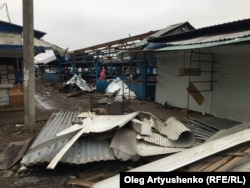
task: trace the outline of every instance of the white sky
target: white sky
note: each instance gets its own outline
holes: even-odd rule
[[[34,4],[34,29],[47,33],[43,39],[49,42],[70,50],[78,49],[116,40],[127,37],[144,33],[155,30],[161,29],[173,24],[187,21],[196,28],[199,28],[244,19],[250,18],[250,0],[33,0]],[[22,25],[22,0],[0,0],[0,3],[7,3],[10,17],[12,24]],[[0,11],[0,20],[8,21],[6,9],[2,8]]]

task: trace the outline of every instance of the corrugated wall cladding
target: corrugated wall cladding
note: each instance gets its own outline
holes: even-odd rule
[[[250,61],[249,44],[238,44],[236,45],[221,46],[201,49],[201,51],[208,52],[214,54],[215,63],[214,64],[213,84],[212,91],[202,92],[201,93],[204,97],[204,101],[200,106],[190,95],[189,97],[186,89],[188,85],[188,76],[178,76],[177,73],[179,68],[188,66],[184,62],[189,62],[190,56],[189,50],[172,51],[159,53],[157,56],[157,60],[158,72],[155,98],[156,102],[163,104],[167,103],[173,106],[181,108],[187,108],[188,99],[189,101],[188,109],[213,115],[219,117],[240,121],[249,121],[250,119],[249,113],[250,109],[250,79],[248,79],[250,71]],[[210,75],[202,72],[202,75]],[[208,76],[207,80],[212,80]],[[201,78],[199,75],[197,79]]]
[[[109,160],[115,160],[113,152],[109,147],[109,142],[104,140],[98,141],[93,138],[94,137],[81,137],[67,152],[60,161],[63,162],[77,164],[83,164],[94,161]],[[72,121],[81,121],[81,118],[76,117],[81,113],[76,111],[64,112],[53,113],[50,118],[45,125],[36,139],[35,139],[30,148],[32,148],[42,143],[57,137],[56,134],[72,126]],[[52,144],[48,144],[48,146],[33,152],[25,155],[21,161],[21,163],[28,166],[33,164],[38,163],[50,162],[60,150],[69,140],[72,137],[70,136],[65,138]]]
[[[217,66],[218,74],[217,82],[214,84],[213,103],[212,112],[215,116],[222,117],[229,119],[233,119],[239,121],[249,121],[250,119],[249,113],[250,109],[250,81],[249,77],[250,69],[250,60],[249,45],[236,45],[238,46],[222,47],[217,47],[215,51],[220,61]]]
[[[155,99],[157,103],[163,104],[167,103],[173,106],[180,108],[187,108],[195,111],[199,111],[209,113],[211,112],[211,92],[202,92],[203,97],[205,98],[204,102],[200,105],[190,96],[188,94],[187,89],[189,85],[189,76],[180,76],[179,73],[180,69],[190,67],[190,57],[191,51],[178,51],[176,52],[165,52],[157,55],[157,64],[158,70],[156,88]],[[209,74],[203,72],[200,76],[192,76],[192,81],[196,81],[207,80],[211,79]],[[203,84],[196,82],[195,85],[199,90],[208,88],[207,84]],[[208,70],[207,64],[203,63],[201,69]],[[192,62],[193,69],[196,65]]]

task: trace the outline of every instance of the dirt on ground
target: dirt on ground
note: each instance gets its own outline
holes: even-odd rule
[[[16,111],[0,112],[0,154],[6,150],[10,145],[12,143],[17,143],[29,139],[35,138],[43,127],[52,114],[53,112],[66,111],[90,111],[93,107],[93,99],[99,99],[104,97],[104,93],[96,92],[97,91],[91,92],[70,93],[61,89],[62,87],[62,83],[50,82],[38,77],[36,77],[35,87],[36,85],[36,92],[35,96],[36,102],[35,112],[36,120],[35,130],[32,134],[25,128],[24,121],[24,110]],[[24,173],[25,174],[19,173],[20,167],[18,162],[9,169],[0,170],[0,188],[18,188],[22,187],[27,188],[51,188],[84,187],[84,186],[73,185],[68,183],[70,179],[74,179],[82,172],[87,169],[98,167],[99,170],[111,173],[127,170],[134,166],[140,165],[147,161],[131,162],[126,162],[111,161],[107,162],[101,162],[84,165],[71,166],[69,165],[58,165],[57,170],[46,170],[46,167],[42,164],[34,167]],[[184,119],[182,112],[181,114],[181,109],[158,104],[152,101],[143,101],[135,99],[135,100],[126,101],[126,105],[123,106],[123,110],[130,111],[139,111],[150,112],[162,120],[166,120],[168,117],[173,116],[179,119]],[[112,107],[115,109],[108,109],[109,113],[115,114],[116,107]],[[196,116],[196,113],[192,113],[188,115]],[[15,156],[7,156],[7,157],[12,158]],[[0,167],[2,160],[0,157]],[[11,155],[10,151],[7,155]]]

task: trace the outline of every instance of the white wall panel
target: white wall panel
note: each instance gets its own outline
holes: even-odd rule
[[[233,119],[241,121],[250,121],[250,50],[250,46],[243,46],[236,46],[218,47],[215,49],[216,55],[219,59],[218,68],[218,82],[214,84],[213,102],[212,109],[212,113],[217,116],[224,117],[229,119]]]
[[[231,45],[229,46],[222,46],[204,49],[201,50],[209,50],[215,54],[215,59],[214,70],[219,72],[213,75],[215,80],[218,80],[213,85],[213,92],[204,92],[202,93],[205,98],[205,102],[201,105],[197,104],[190,95],[189,100],[189,109],[200,112],[205,112],[220,117],[242,121],[250,121],[250,50],[250,45]],[[161,104],[165,104],[167,102],[172,105],[181,108],[186,108],[188,101],[188,94],[186,90],[188,86],[188,76],[177,76],[179,67],[186,66],[183,62],[189,63],[190,53],[186,51],[184,57],[184,51],[167,51],[156,54],[157,58],[158,73],[157,78],[158,82],[156,86],[156,90],[155,101]],[[209,75],[202,74],[202,76],[193,79],[205,79],[209,77]],[[206,70],[206,67],[202,68]]]
[[[189,84],[189,76],[178,76],[179,68],[184,68],[182,67],[188,68],[190,64],[189,65],[190,59],[190,52],[185,52],[185,56],[183,51],[178,51],[176,52],[170,52],[162,53],[157,55],[157,59],[158,73],[157,78],[158,82],[156,86],[156,92],[155,99],[157,103],[164,104],[166,102],[176,107],[183,108],[188,108],[195,111],[199,111],[209,113],[211,112],[211,92],[201,92],[205,99],[204,103],[200,106],[195,100],[194,101],[190,95],[188,100],[188,95],[187,88]],[[205,74],[201,74],[201,76],[192,77],[192,80],[210,80],[210,75]],[[208,89],[207,83],[204,88],[204,83],[198,87],[201,89]],[[197,86],[200,84],[196,84]],[[189,99],[189,104],[188,102]]]

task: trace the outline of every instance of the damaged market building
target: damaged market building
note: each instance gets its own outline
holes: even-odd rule
[[[249,102],[249,82],[247,78],[249,71],[249,55],[248,51],[249,39],[249,19],[245,19],[197,29],[196,29],[186,22],[169,26],[166,28],[143,36],[141,40],[128,45],[122,48],[122,41],[100,45],[74,51],[72,57],[77,65],[82,66],[88,65],[88,70],[92,70],[94,74],[82,73],[86,80],[94,80],[98,91],[104,92],[107,87],[114,78],[119,77],[126,82],[129,88],[136,93],[138,99],[145,100],[149,99],[166,106],[171,106],[183,109],[183,111],[188,117],[188,111],[195,111],[219,117],[240,121],[248,121]],[[99,71],[103,65],[107,70],[107,80],[99,80]],[[90,62],[84,63],[86,57],[92,54],[92,57],[99,57]],[[96,56],[98,51],[103,56]],[[132,73],[133,81],[129,78]]]
[[[69,53],[68,59],[63,61],[47,63],[46,66],[49,70],[54,70],[50,73],[46,72],[43,77],[55,81],[66,81],[75,75],[79,75],[88,83],[95,86],[97,91],[104,92],[110,83],[117,78],[121,79],[127,85],[131,91],[135,92],[138,99],[143,100],[154,100],[157,71],[157,63],[154,54],[154,49],[162,47],[162,45],[149,44],[147,40],[151,38],[184,32],[195,28],[188,22],[178,23],[179,24],[170,25],[162,29],[124,38],[109,42],[75,50]],[[106,79],[100,79],[99,74],[103,66],[106,71]]]
[[[183,32],[170,34],[166,36],[162,36],[148,39],[149,43],[165,43],[167,47],[156,49],[154,52],[157,59],[157,64],[158,70],[155,95],[155,101],[164,105],[166,102],[176,107],[187,110],[191,110],[211,115],[215,117],[232,120],[233,124],[229,122],[224,122],[229,128],[242,122],[249,121],[247,113],[250,110],[246,102],[241,102],[242,98],[236,96],[244,96],[244,99],[248,99],[249,91],[247,86],[249,82],[246,77],[249,72],[249,57],[248,52],[249,30],[248,25],[250,19],[242,20]],[[71,120],[76,117],[76,114],[69,114],[59,113],[58,117],[53,120],[57,121],[61,121],[60,116],[63,120],[68,117]],[[64,134],[70,134],[69,139],[76,130],[84,128],[77,124],[75,130],[72,126],[70,131]],[[54,136],[59,133],[55,133],[51,138],[46,138],[43,142],[52,139],[58,140]],[[25,158],[23,160],[29,160],[35,157]],[[68,122],[67,126],[70,127],[72,123]],[[43,143],[38,141],[38,145]],[[46,159],[40,159],[44,162]],[[27,163],[33,163],[31,160]],[[242,111],[243,108],[247,111]],[[204,128],[199,131],[204,131]]]
[[[187,112],[187,122],[183,122],[174,117],[167,118],[164,122],[149,112],[135,111],[117,115],[100,115],[90,111],[86,112],[74,111],[53,113],[39,134],[27,149],[18,155],[22,165],[30,167],[40,164],[46,164],[48,169],[55,169],[59,163],[79,165],[103,161],[136,161],[141,158],[155,156],[159,159],[129,170],[134,172],[149,171],[244,171],[249,171],[249,129],[250,125],[247,115],[249,108],[247,104],[249,96],[249,81],[245,78],[249,72],[249,57],[247,49],[249,38],[248,19],[199,29],[195,29],[147,39],[151,46],[159,46],[150,50],[157,59],[157,73],[155,77],[155,102],[179,108]],[[90,182],[89,187],[119,187],[119,174],[112,177],[95,183]],[[211,115],[202,119],[189,118],[188,110],[205,113]],[[244,103],[241,98],[236,96],[244,96]],[[128,50],[131,54],[137,50]],[[99,80],[108,83],[110,80]],[[243,107],[247,112],[241,112]],[[123,71],[121,75],[127,76]],[[129,84],[129,80],[123,79]],[[79,179],[81,183],[85,180]],[[97,81],[99,79],[95,73]]]
[[[249,121],[250,101],[250,90],[249,86],[250,82],[248,78],[250,70],[250,56],[249,52],[250,30],[250,19],[236,21],[197,29],[178,34],[170,35],[153,39],[149,39],[149,42],[158,43],[166,43],[167,47],[156,50],[155,53],[157,60],[158,71],[155,95],[155,102],[162,104],[167,103],[176,107],[208,114],[219,117],[241,121]]]
[[[23,27],[15,24],[13,24],[8,22],[0,21],[0,111],[5,111],[22,110],[24,107],[24,91],[22,83],[23,83],[23,46],[22,39],[23,41],[22,35]],[[46,33],[34,29],[34,45],[35,49],[34,50],[35,56],[42,53],[46,50],[50,49],[51,50],[59,51],[62,49],[57,46],[51,44],[41,39]]]

